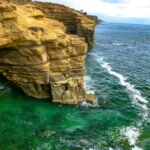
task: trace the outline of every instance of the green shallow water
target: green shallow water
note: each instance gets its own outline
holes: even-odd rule
[[[141,121],[141,110],[132,103],[132,98],[127,90],[121,85],[119,83],[117,78],[109,74],[106,69],[102,68],[98,62],[96,57],[98,56],[98,58],[102,56],[110,63],[114,70],[128,77],[127,81],[135,85],[135,88],[138,89],[147,100],[150,98],[150,93],[149,74],[146,70],[148,66],[144,62],[141,68],[144,72],[142,74],[137,71],[133,62],[130,62],[131,59],[122,56],[116,58],[115,55],[119,56],[120,50],[124,49],[127,50],[124,46],[120,47],[112,45],[110,41],[116,29],[121,28],[121,32],[116,31],[122,37],[122,28],[128,28],[121,25],[115,26],[117,25],[102,25],[97,27],[96,32],[96,43],[93,51],[89,53],[86,59],[86,63],[89,79],[87,80],[87,84],[91,90],[94,90],[99,103],[99,107],[95,107],[69,106],[57,104],[53,104],[48,100],[39,101],[39,100],[26,96],[23,92],[9,83],[4,78],[0,77],[0,86],[5,88],[0,88],[0,150],[113,150],[131,150],[133,147],[129,142],[127,138],[121,134],[120,130],[125,127],[132,126],[136,127],[138,122]],[[139,130],[140,134],[135,144],[144,150],[150,150],[150,123],[148,119],[145,120]],[[145,58],[146,62],[150,58],[149,55],[145,55],[149,58]],[[124,63],[129,65],[125,67]],[[149,102],[147,106],[149,110]]]
[[[112,108],[116,106],[110,106],[110,104],[102,104],[101,107],[95,108],[89,108],[78,106],[67,106],[55,104],[51,104],[48,100],[39,101],[24,95],[19,89],[13,86],[8,84],[4,91],[1,91],[0,98],[0,149],[5,150],[15,150],[38,149],[42,150],[55,149],[79,149],[98,148],[103,147],[103,149],[107,149],[110,146],[115,147],[121,145],[126,148],[128,145],[124,139],[119,139],[119,128],[133,122],[135,118],[138,118],[136,111],[132,110],[132,106],[128,106],[128,109],[122,108],[114,109]],[[126,101],[124,104],[127,105]],[[127,116],[132,113],[129,117]]]

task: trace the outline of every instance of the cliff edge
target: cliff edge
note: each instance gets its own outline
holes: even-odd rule
[[[68,34],[72,34],[77,35],[81,37],[85,38],[85,41],[89,44],[87,45],[92,46],[94,43],[94,31],[96,24],[94,19],[90,18],[90,19],[85,15],[81,13],[80,12],[73,9],[60,4],[50,3],[37,2],[33,2],[34,5],[44,13],[47,18],[54,19],[59,21],[63,23],[66,27],[66,31]]]
[[[71,35],[69,30],[77,27],[72,24],[73,21],[68,18],[65,18],[65,9],[63,13],[61,8],[56,7],[52,4],[38,3],[26,3],[31,0],[25,0],[20,3],[20,0],[14,0],[10,1],[6,0],[6,2],[0,3],[0,69],[0,73],[6,78],[14,83],[24,91],[28,95],[37,98],[41,99],[46,98],[50,98],[54,102],[66,104],[76,104],[82,102],[87,97],[84,87],[84,78],[85,72],[84,61],[86,56],[87,48],[87,43],[90,44],[90,42],[86,38],[88,37],[93,43],[93,38],[91,34],[94,30],[95,23],[84,16],[82,21],[82,16],[77,14],[72,13],[72,15],[79,19],[76,23],[78,23],[80,28],[78,32]],[[85,23],[84,19],[90,22],[89,28],[84,28]],[[65,21],[62,21],[57,18],[61,13]],[[94,99],[89,99],[89,102],[95,103]],[[67,20],[71,22],[68,27],[66,24]],[[84,37],[83,32],[85,32],[87,37]],[[50,14],[58,14],[55,17]],[[59,10],[60,13],[54,12]]]
[[[7,4],[5,3],[11,4],[9,3],[18,4],[26,4],[32,2],[32,0],[0,0],[0,4]]]

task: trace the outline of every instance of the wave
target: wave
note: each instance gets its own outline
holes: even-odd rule
[[[106,69],[107,69],[108,73],[118,78],[119,80],[121,85],[125,87],[132,97],[132,103],[137,105],[138,106],[142,108],[142,110],[146,113],[142,113],[143,115],[143,119],[147,119],[148,112],[148,108],[147,105],[148,101],[141,95],[140,91],[139,91],[136,89],[135,89],[134,85],[133,85],[126,81],[127,79],[127,78],[123,76],[123,75],[112,70],[111,66],[106,62],[103,61],[101,64],[102,67]]]
[[[87,76],[84,77],[84,88],[86,92],[86,94],[94,94],[95,95],[94,80],[93,81],[91,77],[87,75]],[[81,106],[86,107],[98,107],[98,102],[96,98],[96,104],[92,104],[88,103],[86,99],[81,103]]]
[[[132,102],[136,107],[138,107],[140,114],[142,118],[138,123],[137,121],[137,127],[130,126],[128,127],[123,128],[120,130],[121,134],[122,135],[127,138],[128,141],[131,146],[133,146],[132,150],[143,150],[137,146],[136,147],[136,142],[138,139],[140,135],[140,133],[139,131],[141,127],[143,122],[148,120],[148,117],[149,113],[147,104],[148,102],[141,94],[137,89],[135,89],[134,85],[130,84],[127,80],[127,78],[123,76],[123,75],[112,70],[111,65],[110,67],[109,63],[105,62],[102,57],[100,58],[97,59],[97,60],[100,65],[107,70],[109,74],[114,76],[118,78],[120,84],[125,87],[128,92],[130,95],[132,99],[131,103]]]
[[[128,46],[124,43],[118,42],[113,42],[110,44],[117,46],[122,46],[120,45]]]
[[[86,91],[86,93],[91,94],[95,94],[95,89],[94,91],[93,84],[94,82],[91,77],[87,75],[87,76],[84,77],[84,88]]]
[[[85,101],[82,102],[81,105],[82,106],[87,108],[92,107],[97,107],[97,105],[93,105],[89,103],[85,100]]]
[[[114,45],[119,46],[124,44],[122,43],[115,42],[111,44]]]

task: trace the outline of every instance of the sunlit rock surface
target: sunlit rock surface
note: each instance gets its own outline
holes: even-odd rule
[[[78,16],[79,20],[76,20],[81,28],[77,31],[77,35],[66,34],[67,30],[69,30],[67,25],[58,21],[62,21],[56,18],[48,17],[50,12],[46,14],[47,7],[42,13],[37,7],[43,8],[42,7],[40,2],[38,7],[30,4],[22,5],[16,5],[21,1],[16,0],[14,4],[4,3],[0,5],[0,73],[6,78],[14,83],[24,91],[28,95],[33,97],[42,99],[44,98],[48,98],[55,102],[66,104],[76,104],[82,102],[85,98],[86,93],[84,89],[84,82],[83,78],[85,74],[84,60],[85,60],[87,49],[87,44],[83,38],[78,36],[79,33],[86,32],[89,38],[93,43],[93,37],[89,35],[94,33],[92,33],[93,25],[91,28],[87,28],[83,31],[83,27],[85,22]],[[57,7],[53,9],[53,15],[55,12],[58,8]],[[62,12],[62,15],[65,16],[65,12]],[[76,14],[72,14],[73,16],[77,16]],[[71,21],[67,17],[66,20]],[[48,5],[50,10],[51,5]],[[44,14],[45,12],[47,17],[46,18]],[[57,16],[59,14],[56,12]]]
[[[32,0],[0,0],[0,4],[4,4],[5,3],[6,4],[7,3],[20,4],[26,4],[32,2]]]
[[[50,18],[55,19],[61,22],[65,25],[67,29],[67,33],[72,34],[76,34],[82,37],[84,37],[89,46],[92,46],[94,42],[94,34],[95,24],[96,26],[95,20],[90,19],[85,15],[80,12],[73,9],[65,6],[63,5],[58,4],[50,3],[34,2],[33,4],[38,8],[45,14],[47,18]]]

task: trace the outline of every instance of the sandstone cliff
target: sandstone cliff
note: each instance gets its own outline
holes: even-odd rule
[[[0,0],[0,4],[12,3],[15,4],[26,4],[32,2],[32,0]]]
[[[94,29],[96,24],[95,21],[92,20],[87,17],[83,14],[75,10],[70,8],[63,5],[58,4],[50,3],[34,2],[35,6],[40,9],[45,14],[47,18],[50,18],[55,19],[63,23],[67,28],[67,33],[72,34],[76,34],[82,37],[84,37],[89,46],[92,46],[94,41]]]
[[[86,15],[87,17],[95,22],[95,24],[98,24],[102,22],[103,21],[96,16],[92,15]]]
[[[84,15],[89,19],[94,21],[96,23],[94,24],[98,24],[104,21],[102,21],[102,20],[97,17],[99,16],[94,15],[90,15],[86,12],[85,12],[82,10],[78,11],[80,13],[83,15]]]
[[[46,17],[39,9],[41,9],[41,2],[38,8],[32,5],[22,5],[6,4],[0,5],[0,73],[9,80],[11,81],[21,88],[28,95],[37,98],[50,98],[53,102],[57,102],[67,104],[77,104],[85,99],[86,95],[84,88],[84,80],[83,80],[85,73],[84,60],[86,56],[87,49],[87,45],[84,39],[76,35],[66,34],[66,28],[63,23],[56,21],[60,19],[54,20],[53,21],[52,17],[47,17],[49,13],[44,12],[47,8],[42,12],[46,13]],[[79,16],[81,22],[79,23],[83,30],[83,22]],[[84,31],[92,31],[93,26],[88,30],[86,27]],[[15,4],[18,4],[19,0],[16,0]],[[89,38],[92,37],[88,34]],[[56,7],[53,11],[57,9]],[[69,17],[68,20],[69,23]],[[68,25],[67,28],[68,31]]]

